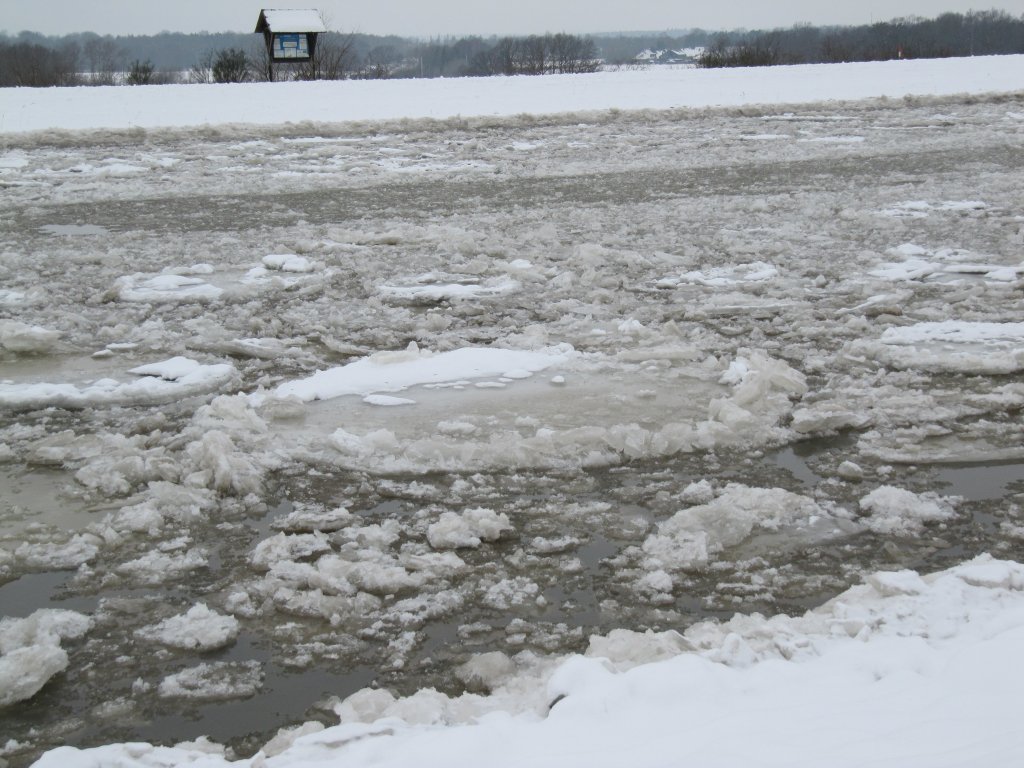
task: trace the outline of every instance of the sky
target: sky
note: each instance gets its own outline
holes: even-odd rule
[[[102,34],[156,34],[162,31],[183,32],[252,32],[261,7],[316,8],[324,12],[329,27],[340,31],[417,37],[565,32],[580,34],[622,31],[655,31],[692,28],[719,29],[788,27],[798,23],[854,25],[912,15],[932,17],[948,11],[997,8],[1017,16],[1024,15],[1024,0],[862,0],[842,3],[817,0],[635,0],[607,4],[590,0],[519,0],[494,4],[477,0],[382,0],[360,4],[347,0],[284,0],[264,6],[257,0],[174,0],[168,3],[151,0],[0,0],[0,31],[13,34],[26,30],[52,35],[90,31]]]

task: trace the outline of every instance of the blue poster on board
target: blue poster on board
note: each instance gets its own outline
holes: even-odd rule
[[[309,59],[308,35],[303,33],[276,33],[273,38],[272,55],[275,60],[283,60]]]

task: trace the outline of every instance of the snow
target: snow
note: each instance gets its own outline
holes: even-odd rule
[[[0,91],[0,596],[0,696],[6,695],[4,761],[66,765],[565,764],[1019,765],[1016,653],[1024,631],[1022,521],[1024,366],[1020,85],[1023,56],[712,72],[672,68],[565,77]]]
[[[263,9],[261,13],[271,31],[276,32],[323,32],[327,31],[319,11],[311,9]]]
[[[881,338],[884,343],[896,345],[911,345],[932,342],[945,342],[953,344],[975,344],[1011,347],[1024,343],[1024,322],[1011,323],[972,322],[947,320],[939,322],[918,323],[907,327],[887,329]]]
[[[275,398],[295,397],[304,402],[334,398],[346,395],[369,395],[382,392],[396,392],[423,385],[439,385],[475,379],[501,377],[509,372],[524,371],[527,376],[567,361],[573,352],[570,347],[562,346],[536,351],[489,348],[467,348],[439,353],[420,349],[414,342],[406,350],[397,352],[380,352],[340,367],[318,372],[309,378],[280,385],[272,393]]]
[[[857,347],[895,366],[931,370],[966,371],[997,373],[1012,373],[1024,369],[1024,323],[943,320],[923,322],[907,326],[886,329],[876,342],[863,342]]]
[[[0,93],[0,131],[7,133],[48,130],[143,129],[240,123],[261,124],[280,122],[283,114],[293,123],[309,121],[326,123],[417,118],[444,119],[593,111],[613,108],[623,110],[658,110],[770,104],[794,104],[820,101],[964,93],[1017,91],[1024,71],[1024,55],[880,62],[713,70],[661,67],[645,71],[624,71],[543,78],[539,83],[528,77],[294,83],[283,89],[274,84],[216,85],[179,85],[125,89],[114,87],[62,89],[3,89]]]

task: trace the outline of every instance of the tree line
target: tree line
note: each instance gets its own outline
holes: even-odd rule
[[[802,25],[780,30],[717,34],[713,36],[699,60],[699,65],[706,67],[755,66],[807,63],[834,63],[843,62],[1024,53],[1024,15],[1017,19],[1002,10],[965,13],[945,13],[933,19],[906,17],[859,27],[818,27]]]
[[[155,35],[154,55],[147,56],[146,37],[117,38],[86,34],[54,39],[26,32],[14,39],[0,37],[0,87],[36,87],[82,85],[237,82],[259,81],[269,79],[268,53],[262,39],[254,40],[254,35]],[[399,38],[329,32],[320,34],[312,61],[274,65],[275,80],[353,79],[575,73],[596,71],[600,63],[593,39],[564,33],[539,36],[493,38],[488,40],[478,37],[414,41]],[[215,42],[198,52],[197,44]]]
[[[673,33],[589,36],[553,34],[518,37],[446,37],[420,40],[398,37],[332,32],[320,35],[315,61],[281,67],[281,79],[327,79],[445,77],[590,72],[606,65],[633,64],[640,51],[705,48],[698,64],[708,67],[761,65],[1024,53],[1024,18],[995,11],[943,14],[933,19],[909,17],[855,27],[817,27],[805,24],[778,30],[718,32],[695,29]],[[252,34],[235,33],[201,34],[163,33],[153,36],[101,36],[90,32],[53,38],[25,31],[14,37],[0,35],[0,87],[135,84],[174,82],[235,82],[268,79],[267,54],[263,41]]]

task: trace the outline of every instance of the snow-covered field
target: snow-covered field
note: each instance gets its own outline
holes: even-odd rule
[[[454,81],[0,91],[0,733],[0,764],[53,766],[298,765],[1019,765],[1024,757],[1015,716],[1024,610],[1024,104],[1024,56],[717,72],[659,69],[588,76]]]

